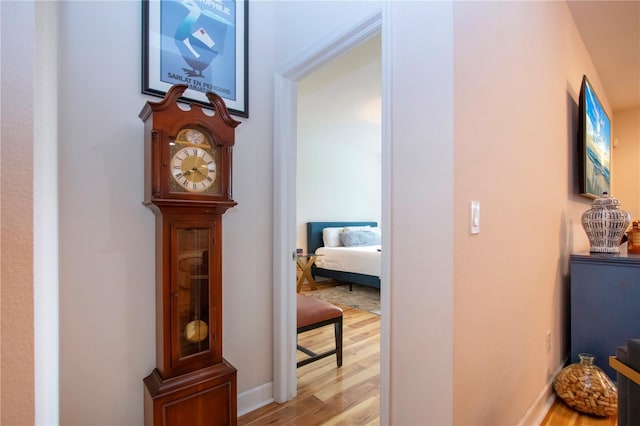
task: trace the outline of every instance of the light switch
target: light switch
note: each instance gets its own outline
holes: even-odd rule
[[[480,231],[480,203],[477,201],[470,201],[470,234],[478,234]]]

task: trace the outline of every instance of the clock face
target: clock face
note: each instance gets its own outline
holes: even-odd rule
[[[188,127],[182,129],[175,138],[169,142],[170,168],[171,177],[169,184],[171,192],[186,192],[195,194],[212,195],[219,194],[220,190],[218,163],[221,157],[221,147],[216,145],[207,133],[197,128]]]
[[[182,148],[173,155],[171,163],[171,167],[173,179],[186,190],[190,192],[203,192],[212,186],[216,179],[216,165],[212,156],[204,149],[196,147],[189,147],[187,148]]]

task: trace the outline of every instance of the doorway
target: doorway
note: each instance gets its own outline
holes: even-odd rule
[[[310,254],[314,251],[307,244],[307,222],[321,221],[370,221],[379,224],[381,215],[381,35],[376,34],[324,65],[298,82],[297,98],[296,219],[297,233],[296,248]],[[297,368],[297,381],[298,405],[327,393],[327,389],[316,387],[325,381],[318,375],[328,366],[327,376],[335,377],[343,386],[331,397],[346,401],[356,400],[365,410],[339,414],[343,418],[352,415],[359,418],[379,415],[379,401],[380,331],[379,300],[381,289],[318,276],[317,286],[305,284],[297,288],[304,296],[332,302],[344,308],[343,322],[344,364],[338,370],[332,357],[312,366]],[[352,248],[348,257],[328,262],[343,264],[347,271],[379,276],[380,252],[375,263],[370,257],[376,246]],[[299,342],[312,340],[310,348],[319,351],[323,343],[333,342],[333,337],[324,333],[332,327],[299,336]],[[328,421],[334,413],[334,403],[327,405],[318,416]],[[331,255],[317,257],[316,264],[321,267]],[[297,352],[299,360],[306,358],[301,352]],[[354,251],[365,257],[354,258]],[[365,388],[371,392],[362,393]]]
[[[380,34],[376,34],[323,66],[299,81],[297,93],[296,219],[297,227],[296,248],[307,250],[306,223],[312,221],[371,221],[380,222],[381,214],[381,69]]]
[[[291,283],[295,282],[296,216],[296,122],[297,82],[337,56],[377,34],[381,34],[382,66],[382,186],[381,218],[383,254],[390,238],[386,236],[390,223],[390,139],[388,125],[390,115],[388,106],[390,82],[389,65],[385,63],[386,52],[382,7],[376,9],[354,19],[345,28],[335,30],[329,38],[322,40],[288,63],[276,73],[275,82],[274,138],[277,142],[274,147],[274,312],[274,368],[273,393],[275,402],[284,402],[296,396],[295,296]],[[389,258],[382,256],[381,293],[382,328],[381,337],[381,371],[380,419],[383,424],[388,420],[389,358],[389,288],[383,284],[388,281]]]

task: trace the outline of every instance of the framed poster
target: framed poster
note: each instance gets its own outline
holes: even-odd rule
[[[183,100],[210,106],[206,93],[211,90],[223,98],[230,113],[248,118],[248,5],[246,0],[143,0],[143,35],[142,93],[163,97],[170,87],[176,84],[187,84],[188,88],[184,94]]]

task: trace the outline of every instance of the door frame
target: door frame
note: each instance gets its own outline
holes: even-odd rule
[[[274,90],[273,227],[273,283],[273,396],[275,401],[280,403],[292,399],[296,394],[296,334],[295,279],[296,209],[297,118],[297,83],[326,63],[376,34],[381,33],[382,82],[382,165],[382,204],[381,208],[382,250],[381,286],[380,415],[380,424],[388,424],[389,415],[390,303],[389,277],[390,273],[390,259],[383,253],[389,253],[389,244],[391,186],[390,182],[391,170],[391,114],[390,109],[391,67],[389,61],[390,41],[386,30],[389,26],[389,5],[385,3],[373,3],[370,8],[359,13],[340,28],[333,29],[330,35],[303,49],[301,53],[282,65],[275,73]]]

